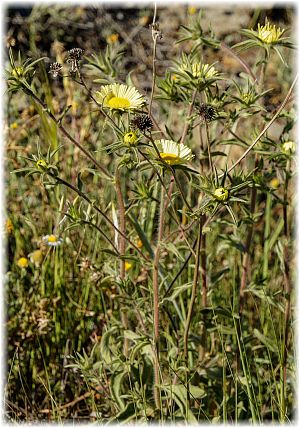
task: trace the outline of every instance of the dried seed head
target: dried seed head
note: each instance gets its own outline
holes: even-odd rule
[[[143,132],[144,131],[150,131],[153,126],[153,123],[149,116],[141,115],[137,115],[131,120],[130,125],[133,129],[137,129]]]
[[[76,73],[77,70],[78,72],[79,66],[79,62],[82,58],[84,51],[83,49],[79,48],[74,48],[69,51],[68,52],[68,57],[67,62],[70,63],[71,66],[70,71],[72,73]]]
[[[57,62],[55,62],[51,64],[50,65],[49,73],[52,74],[53,78],[56,78],[62,69],[63,68],[61,64]]]
[[[158,38],[161,39],[163,38],[162,33],[159,28],[159,24],[160,23],[156,22],[152,24],[150,24],[150,27],[152,31],[152,36],[153,40]]]
[[[74,48],[68,51],[68,62],[77,61],[81,60],[84,53],[84,50],[80,48]]]
[[[201,118],[207,122],[209,122],[213,120],[216,116],[216,109],[212,106],[208,104],[202,103],[201,103],[198,108],[198,111]]]

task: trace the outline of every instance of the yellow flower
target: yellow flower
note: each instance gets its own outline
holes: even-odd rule
[[[17,129],[19,125],[15,122],[13,122],[10,126],[11,129]]]
[[[8,218],[5,223],[5,228],[7,233],[10,234],[13,232],[14,228],[12,221],[11,222],[10,218]]]
[[[20,268],[25,269],[27,268],[29,263],[27,258],[26,257],[22,257],[18,259],[17,264]]]
[[[132,264],[131,263],[126,261],[125,264],[125,271],[127,271],[131,269],[132,268]]]
[[[190,161],[194,157],[191,151],[188,147],[183,144],[177,143],[171,140],[160,139],[162,140],[155,140],[154,143],[158,150],[161,158],[164,162],[170,165],[184,164]],[[158,158],[156,151],[157,150],[151,149],[149,151],[152,156]]]
[[[124,143],[129,146],[133,146],[137,144],[135,143],[138,143],[138,137],[135,132],[131,131],[124,135]]]
[[[97,101],[103,104],[103,107],[109,108],[111,110],[127,111],[134,110],[141,108],[145,103],[145,99],[134,87],[116,83],[115,84],[107,85],[103,86],[100,91],[97,91],[96,94]]]
[[[216,189],[215,188],[214,195],[215,199],[217,199],[219,201],[226,201],[228,198],[229,194],[228,190],[223,187],[221,187]]]
[[[261,26],[262,25],[258,24],[257,33],[257,37],[263,42],[267,44],[270,44],[278,42],[283,34],[285,30],[284,29],[282,30],[274,25],[270,25],[266,18],[265,25]]]
[[[34,265],[39,266],[42,262],[43,258],[43,254],[41,250],[39,249],[36,250],[29,254],[30,260]]]
[[[137,246],[139,249],[143,247],[143,243],[141,239],[138,239],[137,242]]]
[[[279,187],[280,183],[278,179],[279,178],[274,177],[276,178],[271,179],[269,185],[270,183],[270,187],[274,189],[277,189]]]
[[[296,149],[296,143],[292,141],[287,141],[282,144],[282,151],[288,154],[295,153]]]
[[[115,33],[112,34],[106,37],[106,39],[107,43],[111,43],[112,44],[117,42],[119,38],[119,34]]]
[[[189,15],[193,15],[197,13],[197,8],[194,6],[189,6],[188,9],[188,13]]]

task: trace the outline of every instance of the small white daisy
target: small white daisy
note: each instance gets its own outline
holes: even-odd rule
[[[133,87],[128,86],[124,84],[114,83],[116,84],[107,85],[103,86],[100,91],[96,91],[96,98],[99,103],[103,104],[103,106],[112,110],[126,111],[139,109],[146,103],[145,98]]]
[[[49,246],[53,246],[55,247],[60,245],[63,241],[63,239],[54,234],[50,234],[43,237],[42,239],[45,244]]]
[[[190,161],[194,156],[191,151],[186,145],[169,140],[162,139],[160,140],[155,140],[154,143],[160,153],[160,157],[162,160],[170,165],[184,164]],[[151,155],[157,159],[158,157],[157,153],[155,149],[150,149],[149,152]]]

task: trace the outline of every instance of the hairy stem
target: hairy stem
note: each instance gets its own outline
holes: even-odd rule
[[[202,289],[202,295],[201,299],[202,307],[203,308],[207,307],[207,264],[206,266],[207,260],[206,262],[207,257],[206,250],[206,237],[205,233],[202,237],[201,249],[200,258],[201,269]],[[200,361],[202,361],[204,357],[206,349],[206,335],[205,320],[205,316],[203,316],[202,332],[201,337],[202,335],[202,341],[200,351]],[[200,219],[205,223],[206,217],[204,216]]]
[[[252,223],[249,227],[246,239],[245,246],[242,263],[242,275],[239,296],[239,313],[241,317],[243,311],[244,303],[244,293],[247,285],[247,281],[249,269],[250,257],[250,250],[252,239],[254,227]],[[256,204],[256,199],[257,191],[254,186],[251,190],[251,200],[250,211],[253,216]]]
[[[187,118],[189,118],[191,116],[197,93],[197,89],[195,89],[193,93],[191,102],[189,106],[189,109],[187,114]],[[184,127],[182,135],[180,142],[182,144],[184,144],[189,128],[189,124],[188,121],[186,121]]]
[[[157,26],[156,22],[157,6],[155,2],[154,7],[154,13],[152,25],[152,32],[153,46],[152,67],[152,84],[150,100],[149,105],[149,116],[151,117],[153,99],[155,86],[156,78],[156,54],[157,40],[160,35],[159,31],[156,31],[155,27]]]
[[[159,264],[161,249],[161,241],[163,236],[164,220],[165,207],[164,206],[165,202],[164,199],[165,193],[164,188],[165,187],[161,186],[161,198],[160,202],[159,223],[158,230],[157,245],[154,258],[153,267],[153,309],[154,331],[155,360],[154,369],[155,386],[154,393],[155,404],[158,409],[160,409],[160,392],[159,357],[159,341],[160,337],[159,328],[159,285],[158,274]]]
[[[284,218],[284,232],[285,240],[283,249],[284,265],[284,288],[285,298],[284,321],[283,343],[282,360],[282,377],[281,400],[281,420],[285,422],[286,414],[286,402],[285,398],[286,394],[287,360],[288,332],[290,319],[291,303],[291,297],[292,287],[290,278],[289,257],[289,251],[288,247],[289,237],[288,233],[287,212],[288,188],[288,184],[290,175],[289,166],[289,161],[286,170],[286,175],[285,179],[284,192],[283,216]]]
[[[124,236],[126,236],[125,208],[122,194],[119,168],[117,166],[115,174],[115,183],[117,199],[119,214],[119,228],[123,235],[119,235],[119,252],[121,256],[125,256],[125,244],[126,242]],[[121,319],[123,326],[124,330],[128,330],[128,318],[126,312],[121,308]],[[121,283],[125,278],[125,259],[120,258],[120,277]],[[126,358],[128,354],[129,345],[129,341],[127,337],[124,340],[123,351]]]

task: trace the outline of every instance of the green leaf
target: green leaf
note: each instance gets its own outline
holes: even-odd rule
[[[101,339],[100,346],[100,352],[103,359],[106,364],[111,364],[113,360],[113,356],[111,350],[111,348],[110,339],[117,330],[117,327],[112,327],[112,328],[106,331],[103,335]]]
[[[185,409],[187,401],[186,399],[187,395],[187,389],[185,385],[181,384],[177,384],[175,385],[165,385],[162,387],[167,393],[170,398],[173,398],[176,403],[180,409],[183,417],[187,417],[188,422],[194,423],[198,422],[196,418],[190,409],[191,408]],[[190,394],[193,399],[200,399],[207,395],[204,390],[199,387],[194,385],[190,385],[189,388]]]
[[[127,216],[132,223],[135,229],[145,248],[148,252],[153,260],[154,257],[154,252],[149,241],[148,241],[147,237],[145,233],[138,222],[135,216],[131,213],[127,215]]]
[[[110,418],[110,423],[115,421],[122,422],[124,423],[129,421],[135,417],[136,416],[135,407],[134,403],[130,402],[129,402],[123,410],[119,412],[116,416],[111,419]]]
[[[273,342],[270,338],[268,338],[261,333],[256,329],[254,329],[253,332],[254,336],[264,345],[270,350],[273,352],[277,352],[278,354],[278,350],[277,348]]]
[[[114,399],[121,410],[122,410],[126,407],[125,406],[124,402],[121,397],[121,392],[122,384],[124,377],[128,375],[127,374],[125,370],[124,371],[117,373],[113,373],[110,380],[110,388],[113,399]]]
[[[182,293],[190,288],[191,288],[192,285],[191,281],[190,283],[184,284],[180,286],[174,288],[173,292],[170,296],[163,299],[163,301],[168,300],[168,301],[172,301],[176,299],[178,295]]]

